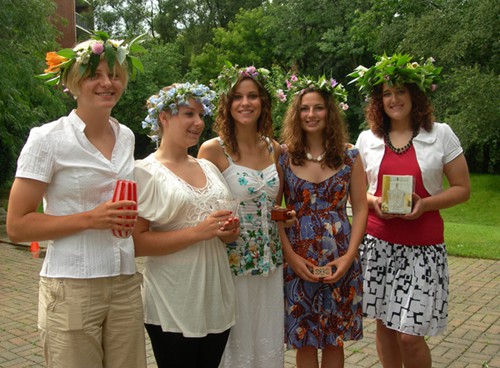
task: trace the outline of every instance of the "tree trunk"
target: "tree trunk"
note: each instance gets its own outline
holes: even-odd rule
[[[483,156],[481,172],[484,173],[488,173],[489,169],[490,159],[490,148],[488,143],[487,143],[483,145]]]

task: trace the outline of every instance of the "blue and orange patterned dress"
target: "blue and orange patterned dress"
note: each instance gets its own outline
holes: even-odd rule
[[[359,151],[351,145],[347,145],[343,167],[331,177],[319,183],[313,183],[296,176],[290,166],[289,154],[284,148],[279,162],[284,172],[284,193],[287,206],[292,206],[297,213],[298,223],[286,230],[289,239],[294,251],[302,257],[319,266],[323,266],[345,254],[348,249],[351,227],[346,208],[353,165]],[[289,348],[313,347],[320,349],[330,346],[343,346],[344,341],[362,339],[362,276],[360,260],[356,258],[349,270],[337,283],[332,284],[307,282],[296,275],[286,263],[284,268],[285,294],[285,340]]]

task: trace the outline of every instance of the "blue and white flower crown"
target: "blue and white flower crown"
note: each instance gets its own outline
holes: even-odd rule
[[[164,110],[170,110],[174,116],[176,115],[180,106],[188,106],[191,98],[203,105],[203,116],[212,116],[215,107],[213,102],[216,96],[215,92],[208,87],[202,84],[185,82],[187,83],[174,84],[171,88],[159,90],[159,93],[151,96],[147,99],[148,114],[142,123],[142,128],[151,130],[150,138],[157,143],[159,140],[158,132],[159,128],[158,123],[159,113]]]

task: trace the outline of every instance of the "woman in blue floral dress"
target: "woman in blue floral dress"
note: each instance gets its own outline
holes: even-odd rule
[[[296,356],[297,367],[319,367],[317,350],[322,349],[322,367],[342,367],[344,362],[343,345],[346,340],[362,339],[362,274],[358,254],[358,247],[362,239],[366,224],[367,208],[363,167],[355,147],[347,143],[347,132],[337,102],[345,97],[345,89],[334,80],[326,81],[323,77],[318,81],[293,76],[288,84],[292,102],[288,109],[284,123],[283,139],[284,145],[279,161],[284,173],[284,191],[286,204],[296,210],[298,222],[293,226],[281,232],[285,260],[285,339],[289,348],[297,349]],[[346,209],[348,197],[352,205],[352,227]],[[341,107],[347,106],[341,101]]]
[[[212,161],[222,173],[234,197],[239,198],[240,235],[236,242],[227,246],[227,251],[237,294],[237,323],[231,330],[221,366],[227,368],[267,368],[284,367],[283,323],[283,257],[277,223],[271,220],[271,212],[280,194],[280,181],[277,163],[280,151],[280,145],[272,139],[271,98],[265,87],[268,73],[266,69],[253,67],[241,68],[234,67],[225,68],[217,80],[216,88],[221,94],[215,127],[218,137],[205,142],[200,148],[198,156]]]

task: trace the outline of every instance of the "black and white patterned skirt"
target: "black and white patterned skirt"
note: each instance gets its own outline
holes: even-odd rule
[[[406,246],[387,242],[366,234],[360,248],[364,279],[363,310],[364,316],[380,320],[387,327],[407,334],[421,336],[431,336],[439,334],[446,329],[448,313],[448,286],[449,280],[447,256],[445,245],[441,244],[428,246]]]

